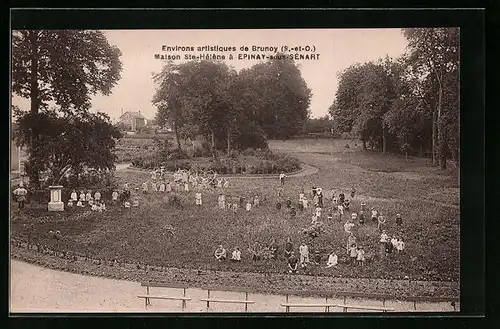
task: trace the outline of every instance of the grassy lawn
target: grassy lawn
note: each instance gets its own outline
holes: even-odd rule
[[[263,178],[231,178],[227,195],[248,197],[259,194],[268,200],[247,214],[241,208],[237,214],[217,209],[218,190],[203,191],[203,207],[197,208],[194,203],[194,192],[175,192],[181,200],[183,207],[169,205],[168,195],[159,193],[143,195],[135,192],[134,197],[139,199],[140,207],[128,209],[108,207],[108,212],[98,213],[80,209],[72,209],[64,213],[47,213],[45,205],[30,204],[23,215],[12,211],[12,234],[64,250],[69,250],[109,259],[113,258],[165,266],[249,272],[283,272],[287,266],[285,260],[252,262],[247,248],[255,242],[266,245],[275,237],[282,246],[289,235],[297,250],[301,240],[322,251],[323,266],[310,269],[310,274],[349,277],[388,278],[401,278],[407,276],[413,279],[459,280],[459,231],[460,217],[458,184],[452,175],[445,175],[428,166],[425,159],[406,159],[402,157],[360,151],[354,141],[328,140],[313,140],[271,141],[270,149],[291,154],[306,163],[319,168],[319,172],[310,176],[290,177],[285,185],[285,195],[296,201],[301,187],[308,193],[313,185],[348,194],[353,186],[357,192],[350,209],[358,210],[364,200],[368,207],[375,206],[387,219],[386,229],[390,235],[398,233],[393,219],[398,211],[403,217],[403,235],[406,245],[405,253],[378,260],[379,236],[376,226],[367,219],[367,224],[355,228],[359,243],[363,245],[369,259],[363,268],[346,262],[346,234],[342,228],[348,213],[341,222],[326,220],[326,210],[322,218],[327,231],[313,241],[300,232],[310,223],[311,212],[298,213],[296,219],[290,220],[284,209],[276,211],[275,202],[279,183],[277,179]],[[239,264],[216,262],[212,253],[221,242],[229,252],[237,245],[241,248],[243,261]],[[148,172],[124,170],[116,173],[120,181],[127,180],[133,188],[149,178]],[[340,256],[338,269],[325,269],[327,254],[332,248]],[[47,233],[51,230],[59,230],[63,238],[56,240]],[[175,230],[172,236],[163,228],[170,224]],[[344,147],[347,142],[352,146],[348,149]]]

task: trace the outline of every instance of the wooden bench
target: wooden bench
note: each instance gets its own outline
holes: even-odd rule
[[[451,306],[456,310],[456,303],[461,300],[457,297],[438,297],[424,296],[398,297],[384,294],[368,293],[357,292],[341,291],[330,291],[326,290],[322,291],[303,291],[285,290],[281,293],[286,296],[286,303],[289,303],[289,296],[293,295],[300,296],[320,296],[329,298],[334,297],[343,298],[343,303],[347,305],[347,298],[354,298],[371,299],[382,300],[384,308],[387,300],[405,300],[403,301],[413,302],[414,308],[417,311],[417,302],[451,302]]]
[[[210,302],[217,303],[230,303],[245,304],[245,312],[249,311],[248,310],[248,304],[254,304],[255,302],[256,301],[246,300],[235,300],[217,299],[204,298],[199,300],[204,301],[207,303],[207,311],[209,308],[209,304]]]
[[[174,296],[154,295],[139,295],[136,297],[140,298],[144,298],[145,300],[145,306],[151,305],[150,300],[150,299],[154,299],[173,300],[181,300],[182,302],[182,309],[184,310],[186,306],[185,304],[186,302],[191,300],[191,298],[183,296],[176,297]]]
[[[283,303],[280,305],[286,308],[286,312],[289,313],[290,311],[290,307],[323,307],[325,308],[325,312],[329,312],[330,311],[330,307],[337,307],[337,304],[325,304],[327,303],[319,304],[303,304],[287,303]]]
[[[186,307],[186,302],[191,300],[191,298],[186,297],[186,290],[189,286],[169,283],[148,282],[144,282],[140,285],[146,287],[146,295],[139,295],[138,298],[145,298],[145,304],[146,310],[148,305],[151,305],[150,299],[176,300],[182,301],[182,310],[184,311]],[[183,289],[183,296],[178,296],[154,295],[150,295],[150,287],[162,288],[166,288]]]
[[[353,305],[341,304],[337,304],[337,307],[342,307],[344,310],[344,312],[347,312],[348,307],[349,308],[365,310],[372,310],[386,312],[391,311],[391,312],[396,310],[394,308],[390,308],[373,306],[369,306]]]
[[[325,303],[321,304],[308,304],[288,303],[283,303],[280,305],[286,308],[286,312],[289,313],[291,307],[325,307],[325,312],[329,312],[331,307],[340,307],[344,309],[344,312],[347,312],[347,309],[350,308],[368,310],[374,310],[386,312],[389,311],[394,311],[394,309],[393,308],[389,308],[373,306],[350,305],[344,304],[329,304]]]

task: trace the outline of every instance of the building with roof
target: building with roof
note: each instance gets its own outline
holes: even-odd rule
[[[132,111],[128,111],[124,113],[123,113],[118,120],[118,123],[126,127],[129,131],[133,131],[135,132],[139,130],[141,128],[147,125],[147,119],[139,112],[141,111],[136,112]]]

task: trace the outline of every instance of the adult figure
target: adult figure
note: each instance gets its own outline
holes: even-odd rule
[[[16,200],[18,204],[18,209],[21,210],[24,208],[26,200],[27,192],[28,191],[24,188],[24,184],[21,182],[18,187],[13,192],[16,197]]]

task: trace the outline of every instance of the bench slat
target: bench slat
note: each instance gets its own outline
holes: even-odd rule
[[[189,286],[181,284],[170,283],[166,283],[148,282],[143,282],[142,281],[141,286],[146,287],[152,287],[165,288],[188,289],[189,287]]]
[[[185,300],[189,301],[192,299],[188,297],[180,297],[168,296],[150,295],[139,295],[136,297],[141,298],[158,299],[178,300]]]
[[[360,306],[341,304],[300,304],[282,303],[281,306],[286,307],[332,307],[349,308],[360,309],[371,310],[390,311],[394,311],[394,309],[392,308],[388,308],[372,306]]]
[[[244,300],[232,300],[214,299],[208,299],[204,298],[206,299],[200,299],[201,301],[210,302],[227,303],[235,303],[250,304],[254,304],[255,302],[256,301]]]
[[[336,306],[344,308],[350,308],[359,309],[372,310],[389,311],[393,311],[396,309],[392,308],[389,308],[373,306],[365,306],[357,305],[359,306],[354,305],[340,304],[336,304]]]
[[[288,304],[284,303],[286,304],[281,304],[281,306],[286,307],[336,307],[339,305],[335,304]]]

